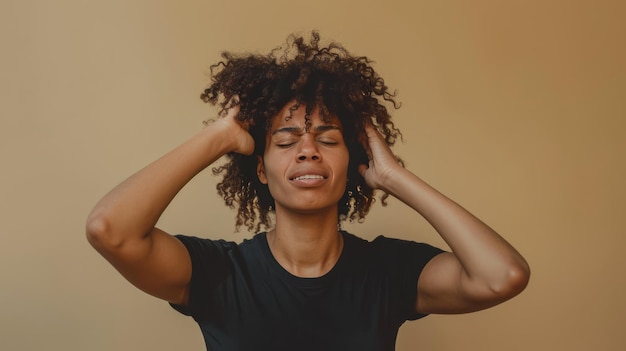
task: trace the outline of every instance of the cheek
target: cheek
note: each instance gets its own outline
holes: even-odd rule
[[[337,173],[337,175],[343,177],[343,178],[347,178],[349,163],[349,154],[347,150],[345,150],[345,152],[341,154],[337,155],[336,159],[334,160],[333,161],[335,165],[335,169]]]
[[[282,173],[281,170],[284,168],[280,161],[285,158],[278,157],[266,156],[264,159],[264,175],[267,183],[271,183],[273,179],[276,179],[280,177]]]

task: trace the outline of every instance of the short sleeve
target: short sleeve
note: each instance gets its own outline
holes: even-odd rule
[[[229,275],[232,270],[232,266],[229,262],[228,255],[233,248],[237,246],[234,242],[230,242],[222,240],[214,240],[182,235],[176,235],[175,237],[182,242],[188,251],[192,262],[192,274],[190,285],[188,304],[184,305],[170,304],[175,310],[185,315],[192,316],[196,321],[205,320],[212,310],[213,295],[215,294],[215,286],[217,286]]]
[[[391,294],[394,298],[391,302],[392,309],[398,322],[401,323],[407,320],[414,320],[427,316],[416,312],[417,290],[417,283],[421,273],[428,262],[437,255],[445,251],[428,244],[404,240],[387,238],[383,236],[379,236],[373,242],[382,245],[381,252],[383,261],[386,267],[389,281],[389,287]]]

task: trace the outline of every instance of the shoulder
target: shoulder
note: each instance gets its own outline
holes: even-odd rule
[[[370,250],[373,252],[379,252],[386,253],[390,251],[403,250],[422,252],[426,253],[431,252],[441,252],[442,250],[426,243],[388,237],[381,235],[377,236],[371,242],[348,232],[343,232],[346,245],[352,248],[360,250]]]
[[[351,257],[358,257],[374,265],[393,266],[424,267],[433,257],[445,251],[426,243],[400,239],[392,238],[380,235],[370,241],[364,239],[344,231],[344,236],[346,251]]]
[[[243,251],[263,249],[267,244],[266,232],[261,232],[256,234],[249,239],[244,239],[242,243],[238,245],[239,249],[243,250]]]
[[[238,244],[234,242],[221,239],[218,240],[178,234],[179,235],[175,235],[176,238],[183,243],[183,244],[191,254],[204,252],[205,253],[215,253],[213,254],[223,253],[232,250],[238,246]]]
[[[255,235],[250,239],[244,239],[242,243],[221,239],[212,239],[180,234],[174,235],[185,247],[189,253],[193,264],[214,264],[220,261],[238,261],[241,257],[258,255],[266,242],[265,233],[260,233]]]

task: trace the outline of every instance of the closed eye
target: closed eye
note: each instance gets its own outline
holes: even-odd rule
[[[293,127],[286,127],[275,130],[272,134],[272,138],[275,145],[280,148],[288,148],[298,143],[305,133],[301,128]],[[341,144],[343,137],[339,128],[333,125],[324,125],[314,128],[313,133],[315,136],[315,142],[325,146],[335,146]]]
[[[287,148],[294,145],[297,142],[277,142],[276,145],[281,148]]]

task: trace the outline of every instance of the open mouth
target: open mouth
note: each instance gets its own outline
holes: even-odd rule
[[[292,178],[291,180],[301,180],[318,179],[326,179],[326,177],[319,175],[312,175],[306,174],[308,175],[303,175]]]

